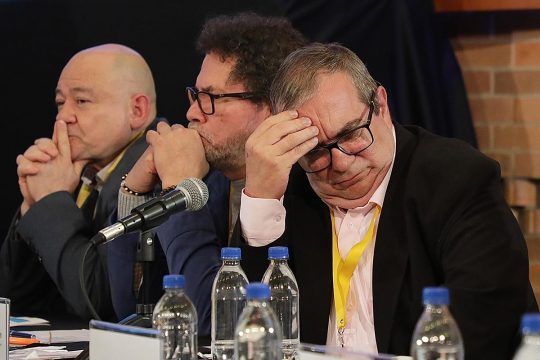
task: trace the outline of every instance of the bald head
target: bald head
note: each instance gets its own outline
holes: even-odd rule
[[[73,69],[76,69],[77,74],[79,75],[92,77],[98,81],[105,83],[108,88],[115,92],[123,92],[127,96],[132,96],[138,94],[144,94],[149,98],[151,105],[151,109],[148,120],[152,120],[156,115],[156,95],[154,82],[150,68],[142,56],[134,50],[126,46],[118,44],[105,44],[83,50],[74,55],[65,66],[60,77],[66,76],[70,76]]]
[[[106,44],[81,51],[71,58],[62,71],[56,89],[56,102],[58,106],[57,120],[64,121],[67,125],[73,159],[88,159],[98,167],[104,166],[114,159],[122,150],[143,132],[156,116],[156,96],[151,71],[141,55],[128,47],[116,44]]]

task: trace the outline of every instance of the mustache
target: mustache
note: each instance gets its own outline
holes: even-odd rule
[[[208,147],[213,147],[217,146],[215,144],[214,137],[206,132],[206,131],[202,130],[201,127],[195,124],[189,123],[187,128],[197,131],[201,139],[203,146],[205,149],[205,151],[208,151]]]

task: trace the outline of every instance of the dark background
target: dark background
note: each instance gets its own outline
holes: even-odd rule
[[[65,63],[79,50],[99,44],[114,42],[132,47],[146,59],[153,71],[158,97],[158,114],[174,122],[185,122],[186,100],[184,87],[194,84],[202,58],[194,49],[194,42],[205,19],[217,14],[232,13],[250,9],[262,14],[288,16],[297,28],[313,41],[339,41],[355,51],[365,62],[373,76],[388,89],[393,119],[404,124],[419,124],[439,134],[457,137],[476,144],[460,71],[439,16],[434,15],[431,1],[425,0],[268,0],[212,0],[193,2],[177,0],[119,0],[115,1],[63,0],[0,0],[0,77],[2,93],[0,97],[3,169],[1,179],[3,216],[0,222],[0,233],[5,234],[12,215],[21,201],[17,183],[15,158],[39,137],[51,136],[55,116],[54,91],[58,77]]]

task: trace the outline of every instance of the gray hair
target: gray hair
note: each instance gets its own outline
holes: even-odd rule
[[[279,69],[273,81],[270,91],[270,99],[273,113],[275,113],[294,108],[309,100],[314,94],[317,89],[317,77],[321,74],[332,74],[338,72],[343,72],[349,76],[357,90],[359,98],[362,103],[368,104],[373,92],[378,88],[378,83],[372,78],[364,64],[354,52],[337,43],[324,44],[320,43],[315,43],[296,50],[286,57]],[[374,108],[375,114],[379,114],[379,103],[375,96],[374,101]]]

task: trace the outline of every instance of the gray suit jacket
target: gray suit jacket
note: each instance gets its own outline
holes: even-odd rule
[[[110,219],[116,211],[118,191],[122,175],[128,172],[147,147],[145,137],[143,136],[131,145],[117,166],[112,172],[101,190],[97,201],[94,220],[90,221],[83,216],[83,209],[77,207],[73,195],[64,191],[52,193],[34,204],[22,218],[16,214],[0,251],[0,296],[11,298],[13,314],[38,315],[43,314],[48,315],[71,313],[83,318],[89,318],[90,314],[83,297],[79,280],[79,265],[82,260],[83,252],[89,241],[96,232],[110,224]],[[85,261],[86,287],[93,305],[102,318],[109,319],[114,318],[111,302],[107,270],[106,247],[92,248]],[[148,128],[154,128],[159,120],[157,118]]]

